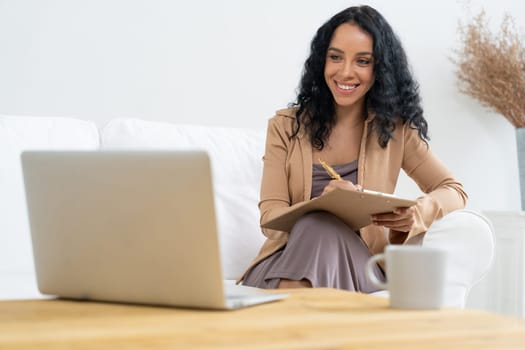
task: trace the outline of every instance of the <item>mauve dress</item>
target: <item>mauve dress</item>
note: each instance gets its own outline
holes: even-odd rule
[[[307,214],[297,221],[291,231],[286,246],[274,253],[251,268],[247,273],[242,284],[262,288],[277,288],[281,278],[292,280],[308,279],[313,287],[328,287],[368,293],[378,290],[368,280],[365,275],[365,265],[371,254],[359,234],[351,229],[338,218],[327,212],[318,211]],[[325,187],[331,179],[327,173],[320,164],[314,164],[312,180],[312,198],[319,196]],[[357,179],[357,160],[350,163],[332,167],[340,174],[343,179],[348,180],[355,184]],[[384,275],[381,269],[376,264],[375,272],[379,279],[384,280]]]

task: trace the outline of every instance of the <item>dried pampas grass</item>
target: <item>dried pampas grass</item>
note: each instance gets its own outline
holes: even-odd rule
[[[457,56],[451,60],[458,66],[456,72],[459,90],[477,100],[484,106],[502,115],[517,128],[525,128],[525,47],[510,15],[505,15],[500,28],[500,32],[495,35],[488,29],[488,22],[484,10],[466,25],[460,25],[458,31],[460,35],[461,47],[455,51]]]

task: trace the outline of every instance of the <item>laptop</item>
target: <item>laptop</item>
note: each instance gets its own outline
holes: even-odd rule
[[[135,151],[24,151],[21,156],[38,288],[44,294],[54,295],[64,298],[212,309],[233,309],[283,299],[287,294],[272,293],[256,288],[223,283],[209,156],[203,151]]]

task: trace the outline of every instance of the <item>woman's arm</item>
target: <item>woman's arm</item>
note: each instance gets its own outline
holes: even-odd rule
[[[417,131],[405,125],[404,129],[404,150],[402,167],[405,171],[418,185],[425,195],[417,199],[416,205],[406,210],[400,210],[396,213],[381,215],[375,218],[376,223],[390,229],[390,243],[401,243],[418,234],[426,231],[433,221],[442,217],[453,210],[464,208],[468,197],[461,183],[457,181],[448,169],[433,153],[427,144],[419,138]]]
[[[284,124],[286,121],[284,117],[280,116],[276,116],[269,120],[267,131],[265,151],[263,158],[263,171],[259,206],[261,214],[259,223],[263,224],[278,215],[289,209],[291,202],[288,186],[288,173],[286,163],[290,142],[289,135]],[[264,235],[271,239],[278,239],[288,233],[264,228],[262,230]]]

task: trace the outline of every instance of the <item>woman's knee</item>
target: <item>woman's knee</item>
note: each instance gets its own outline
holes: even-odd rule
[[[316,212],[311,212],[304,215],[298,219],[293,228],[302,229],[307,229],[316,227],[329,226],[334,225],[338,221],[340,221],[336,216],[328,212],[320,211],[314,211]]]
[[[307,213],[297,221],[292,230],[291,235],[297,233],[301,235],[317,235],[321,234],[328,235],[335,234],[333,235],[346,234],[349,232],[354,232],[337,217],[329,212],[319,211]]]

